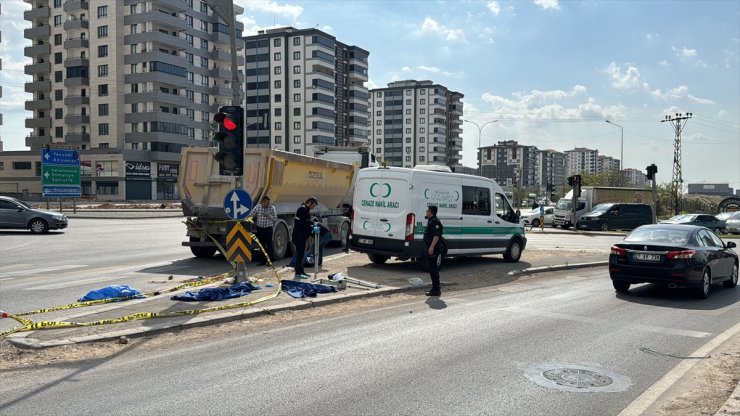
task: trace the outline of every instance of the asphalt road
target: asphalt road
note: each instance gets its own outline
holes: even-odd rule
[[[629,296],[616,296],[603,269],[586,269],[582,271],[533,276],[490,288],[451,292],[440,300],[419,295],[399,297],[397,301],[338,313],[302,311],[274,317],[266,324],[235,323],[213,328],[201,328],[212,336],[180,339],[174,336],[172,344],[151,346],[145,338],[106,358],[76,361],[58,365],[43,365],[4,373],[0,403],[0,414],[159,415],[184,414],[221,415],[244,414],[283,415],[309,414],[326,415],[515,415],[536,414],[559,415],[616,415],[680,361],[737,322],[740,291],[717,289],[707,301],[697,301],[692,296],[649,286],[635,288]],[[572,387],[586,381],[591,387]]]

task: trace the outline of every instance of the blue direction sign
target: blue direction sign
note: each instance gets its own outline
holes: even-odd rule
[[[252,210],[253,204],[250,195],[242,189],[235,188],[227,193],[224,199],[224,209],[228,216],[233,219],[240,220],[246,218]]]
[[[80,159],[78,150],[62,149],[52,149],[42,148],[41,156],[42,172],[42,195],[45,197],[81,197],[80,171]]]

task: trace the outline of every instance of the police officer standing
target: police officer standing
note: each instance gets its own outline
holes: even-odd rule
[[[441,291],[440,280],[438,268],[438,261],[437,257],[442,254],[442,245],[440,241],[443,233],[443,226],[437,217],[438,206],[430,205],[427,209],[425,216],[428,220],[423,239],[426,249],[427,264],[432,283],[432,287],[430,291],[426,292],[426,296],[441,296]]]

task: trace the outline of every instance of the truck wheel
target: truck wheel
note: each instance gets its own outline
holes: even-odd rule
[[[348,222],[344,222],[341,226],[339,236],[339,242],[340,246],[344,249],[348,249],[349,240],[349,224]]]
[[[273,261],[279,260],[284,258],[287,250],[288,244],[288,233],[285,224],[279,223],[275,228],[273,236]]]
[[[199,258],[212,258],[215,253],[218,250],[214,247],[195,247],[191,246],[190,249],[193,255]],[[201,240],[197,237],[191,236],[190,239],[191,242],[196,242]]]
[[[607,223],[603,223],[602,225],[601,223],[600,229],[603,231],[609,231],[610,229],[610,225]]]
[[[519,240],[513,240],[505,252],[503,256],[505,261],[511,263],[515,263],[519,261],[521,257],[522,252],[522,248],[521,244]]]
[[[368,257],[370,261],[376,264],[384,264],[389,258],[389,256],[385,256],[367,253]]]

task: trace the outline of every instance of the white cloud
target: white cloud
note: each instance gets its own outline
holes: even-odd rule
[[[646,39],[649,41],[651,41],[659,39],[660,35],[657,33],[650,33],[646,34]]]
[[[705,99],[693,96],[694,95],[688,94],[687,97],[690,102],[693,102],[699,104],[713,105],[718,104],[714,101],[709,99]]]
[[[680,49],[674,46],[670,49],[672,49],[676,55],[683,59],[694,58],[698,55],[696,49],[689,49],[685,47],[681,48]]]
[[[666,60],[661,60],[659,63],[660,66],[670,66],[670,63]]]
[[[648,84],[640,82],[640,74],[638,68],[631,65],[629,65],[623,74],[621,67],[612,62],[603,72],[607,74],[611,79],[613,87],[619,90],[627,91],[634,90],[647,90]]]
[[[493,15],[498,16],[500,12],[500,7],[497,1],[491,1],[486,5],[487,7]]]
[[[268,0],[244,0],[239,3],[247,10],[253,12],[257,11],[258,12],[270,13],[291,18],[295,21],[302,14],[304,10],[302,6],[285,4],[281,5],[274,1]]]
[[[440,35],[449,41],[456,41],[465,42],[466,40],[464,33],[461,29],[452,29],[440,24],[433,19],[427,16],[422,24],[421,29],[421,33],[431,33],[435,34]]]
[[[558,0],[534,0],[534,3],[539,6],[546,10],[547,9],[553,9],[557,10],[559,9],[559,5]]]

